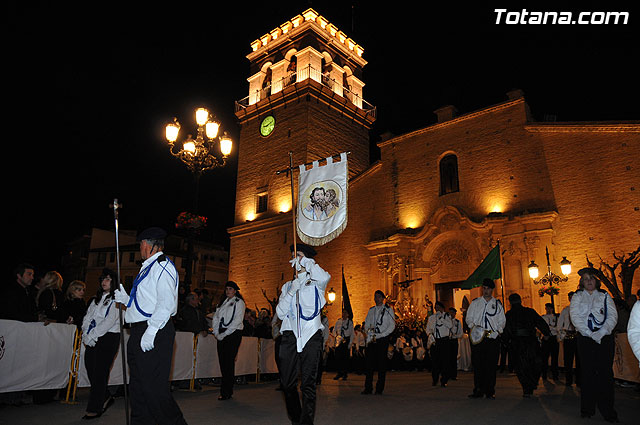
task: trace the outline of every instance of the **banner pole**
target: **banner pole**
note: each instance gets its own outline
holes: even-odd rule
[[[123,306],[121,303],[118,307],[119,317],[120,341],[120,345],[122,356],[122,361],[123,383],[126,424],[130,425],[129,404],[127,378],[126,353],[125,349],[123,315]],[[110,206],[113,210],[114,216],[115,232],[116,256],[118,288],[121,283],[120,250],[119,247],[119,230],[118,209],[122,207],[122,204],[118,203],[118,199],[116,197]]]
[[[293,238],[293,259],[297,258],[297,241],[296,218],[296,212],[297,206],[295,200],[294,188],[293,173],[293,152],[289,150],[289,158],[290,184],[291,194],[292,216]],[[299,298],[299,292],[296,292],[296,308],[297,326],[298,336],[300,335]],[[298,275],[298,271],[294,264],[295,275],[297,280]]]

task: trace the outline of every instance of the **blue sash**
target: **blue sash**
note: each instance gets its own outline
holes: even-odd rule
[[[320,297],[317,288],[318,287],[314,287],[315,293],[315,303],[314,312],[310,317],[304,316],[301,305],[299,305],[299,317],[302,319],[306,321],[310,321],[314,319],[315,317],[319,315],[320,311]]]
[[[605,293],[604,304],[604,317],[602,321],[601,322],[597,321],[597,320],[593,314],[594,313],[590,313],[588,317],[588,328],[593,332],[595,332],[599,330],[601,326],[605,323],[606,320],[608,315],[607,300],[607,296]]]

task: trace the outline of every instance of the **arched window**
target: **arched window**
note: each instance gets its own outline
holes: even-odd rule
[[[440,195],[444,195],[450,193],[458,192],[459,190],[458,167],[456,154],[446,154],[440,161],[439,167],[440,175]]]

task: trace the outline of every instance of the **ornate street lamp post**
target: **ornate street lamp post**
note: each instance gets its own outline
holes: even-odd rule
[[[181,127],[176,118],[166,126],[165,135],[169,145],[169,150],[171,154],[181,160],[193,174],[195,186],[194,195],[194,213],[198,214],[199,182],[201,176],[205,171],[224,166],[227,158],[232,149],[232,141],[225,131],[222,136],[219,135],[220,123],[211,117],[209,111],[204,108],[198,108],[195,113],[197,128],[197,135],[195,141],[190,133],[184,142],[177,143],[178,138]],[[190,290],[193,256],[193,243],[194,229],[187,227],[188,243],[187,265],[185,269],[185,289]]]
[[[528,267],[529,275],[535,284],[544,286],[539,291],[540,296],[544,296],[545,293],[551,296],[551,302],[554,306],[555,311],[554,296],[559,293],[559,286],[560,282],[565,282],[568,280],[568,276],[571,272],[571,262],[564,256],[562,261],[560,261],[561,270],[563,277],[559,276],[552,272],[549,256],[548,247],[545,247],[547,264],[548,270],[546,274],[539,278],[539,269],[537,264],[532,260]]]

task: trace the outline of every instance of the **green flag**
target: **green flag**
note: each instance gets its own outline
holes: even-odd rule
[[[494,280],[502,277],[500,257],[500,246],[498,243],[488,254],[482,262],[470,276],[466,280],[461,287],[463,289],[469,289],[481,286],[484,279],[489,278]]]

